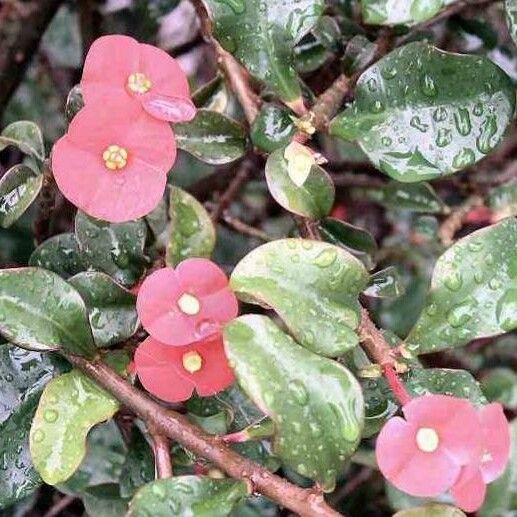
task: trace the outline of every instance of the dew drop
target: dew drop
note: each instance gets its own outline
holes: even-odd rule
[[[457,291],[462,287],[463,281],[462,277],[460,273],[454,272],[456,273],[453,273],[445,279],[444,283],[447,288],[452,291]]]

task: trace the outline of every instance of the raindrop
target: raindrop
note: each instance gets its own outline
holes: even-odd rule
[[[448,312],[447,316],[447,320],[452,327],[457,328],[462,326],[468,322],[471,318],[472,311],[474,303],[470,300],[466,300],[461,303],[456,305]]]
[[[43,416],[44,420],[48,422],[48,423],[52,423],[54,422],[58,419],[59,415],[58,410],[48,409],[44,411]]]
[[[457,131],[463,136],[468,136],[471,131],[471,124],[469,112],[466,108],[458,108],[458,111],[454,115],[454,119]]]
[[[439,147],[444,147],[448,145],[452,142],[452,133],[450,129],[446,128],[440,128],[438,131],[436,139],[436,145]]]
[[[454,273],[453,273],[445,279],[444,283],[447,288],[452,291],[457,291],[462,287],[463,281],[461,274],[457,272],[456,272]]]
[[[436,96],[438,92],[437,89],[436,85],[433,78],[429,75],[425,74],[422,79],[421,86],[422,91],[424,95],[431,97],[432,97]]]
[[[329,248],[324,250],[313,260],[313,264],[321,268],[326,268],[331,266],[335,261],[337,257],[337,253],[335,249]]]
[[[494,146],[491,141],[497,131],[497,125],[496,121],[495,116],[491,115],[484,120],[481,126],[479,135],[476,140],[476,145],[479,151],[484,154],[488,154],[492,150]]]
[[[301,381],[297,380],[293,380],[293,381],[289,383],[289,387],[288,388],[290,393],[293,397],[296,402],[301,405],[305,405],[308,400],[308,394],[306,389]]]
[[[474,152],[469,148],[463,148],[453,159],[453,167],[457,169],[461,169],[468,166],[473,164],[475,161],[475,156]]]

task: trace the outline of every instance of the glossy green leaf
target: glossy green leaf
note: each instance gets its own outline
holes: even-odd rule
[[[84,302],[77,291],[55,273],[43,269],[28,267],[30,268],[6,269],[0,271],[0,332],[10,341],[24,348],[41,351],[62,348],[68,352],[89,356],[96,352]]]
[[[424,310],[406,340],[407,349],[417,354],[437,351],[445,348],[461,346],[476,338],[486,337],[508,332],[517,327],[517,232],[517,218],[509,218],[497,224],[479,230],[458,241],[439,258],[434,269],[430,291],[427,296]]]
[[[438,196],[432,187],[426,182],[411,184],[406,184],[396,181],[392,181],[382,188],[376,189],[369,189],[365,191],[365,195],[369,198],[380,203],[389,209],[400,210],[406,210],[418,213],[445,213],[449,211],[448,207],[444,203]]]
[[[482,380],[483,390],[487,397],[492,402],[499,402],[505,406],[513,410],[517,409],[517,374],[509,368],[501,368],[493,368]]]
[[[333,55],[319,40],[313,37],[306,37],[301,43],[296,46],[294,50],[295,62],[295,69],[302,74],[308,74],[314,72],[324,65]]]
[[[204,162],[215,165],[219,165],[232,162],[245,155],[247,144],[246,135],[241,125],[234,120],[218,112],[200,109],[195,117],[191,122],[175,124],[174,129],[177,146]]]
[[[429,505],[402,510],[396,513],[393,517],[465,517],[465,513],[456,507],[440,504],[429,504]]]
[[[98,517],[125,517],[128,507],[128,500],[121,498],[118,484],[103,484],[91,487],[84,491],[82,495],[82,499],[87,515]]]
[[[281,3],[275,0],[266,0],[259,2],[252,0],[206,0],[214,25],[214,34],[224,48],[238,59],[254,77],[266,83],[285,101],[295,101],[301,98],[301,91],[293,65],[292,48],[314,25],[322,13],[324,5],[323,0],[287,0]]]
[[[88,432],[95,425],[111,418],[119,408],[118,401],[79,371],[75,370],[51,380],[43,391],[30,432],[30,449],[33,462],[36,469],[47,484],[54,485],[68,480],[78,468],[86,453],[86,440]]]
[[[289,143],[291,138],[296,133],[296,128],[292,119],[288,111],[274,104],[264,104],[252,125],[250,136],[253,144],[261,150],[271,153],[276,150],[284,147]]]
[[[74,234],[72,233],[64,233],[49,238],[34,250],[29,260],[29,265],[31,266],[44,268],[54,272],[65,279],[78,273],[85,270],[87,267],[84,261]]]
[[[216,111],[224,114],[227,107],[230,94],[224,78],[221,74],[217,74],[212,80],[198,88],[192,95],[192,99],[195,105],[199,108],[203,108],[212,111]]]
[[[319,165],[313,165],[308,176],[303,184],[299,186],[292,180],[288,173],[287,161],[284,157],[284,147],[273,152],[267,159],[265,170],[267,185],[272,196],[282,207],[289,211],[302,216],[317,219],[324,217],[331,211],[334,201],[335,191],[333,183],[329,175]]]
[[[405,290],[403,285],[397,268],[393,266],[390,266],[373,274],[370,279],[370,285],[364,290],[364,294],[371,297],[382,298],[396,298],[404,294]]]
[[[312,351],[330,356],[337,356],[359,343],[355,330],[360,322],[358,296],[368,283],[368,273],[359,261],[341,248],[323,242],[300,239],[284,239],[268,243],[255,249],[237,264],[231,276],[230,285],[241,300],[274,309],[282,319],[298,342]]]
[[[359,384],[347,369],[336,362],[312,353],[295,343],[291,337],[284,333],[266,316],[246,315],[236,319],[224,328],[225,351],[240,385],[248,395],[274,421],[277,432],[273,444],[274,452],[290,467],[300,474],[317,481],[324,490],[332,491],[343,463],[355,450],[360,440],[364,414],[363,398]]]
[[[425,21],[439,13],[439,11],[456,0],[405,0],[401,2],[394,2],[390,0],[361,0],[362,16],[364,22],[368,24],[387,25],[411,25]]]
[[[0,151],[11,145],[15,146],[24,153],[30,155],[39,160],[44,161],[45,153],[43,138],[40,128],[34,122],[28,121],[18,121],[12,123],[4,128],[0,135]]]
[[[41,189],[43,182],[43,175],[36,173],[32,168],[22,164],[11,167],[0,179],[0,227],[7,228],[13,224],[27,209],[31,205],[38,195]]]
[[[375,266],[375,256],[378,250],[377,243],[370,233],[359,227],[335,218],[326,218],[320,222],[320,231],[321,235],[326,241],[341,247],[362,261],[369,270]]]
[[[178,187],[171,187],[169,211],[170,221],[169,241],[167,247],[166,260],[167,264],[174,267],[182,260],[193,257],[210,257],[215,246],[216,238],[216,231],[211,219],[204,206],[191,195]]]
[[[199,416],[192,413],[188,414],[188,418],[195,424],[209,434],[222,435],[226,434],[228,431],[228,417],[226,411],[222,411],[212,415],[206,416]]]
[[[406,381],[406,385],[409,391],[415,396],[420,396],[431,393],[434,394],[441,394],[468,399],[475,407],[480,407],[488,402],[481,389],[479,384],[469,371],[461,370],[434,368],[425,369],[423,368],[415,368],[410,371]]]
[[[131,287],[140,279],[145,270],[148,260],[144,253],[144,247],[146,236],[146,226],[144,221],[140,220],[116,224],[112,224],[94,219],[79,211],[75,220],[75,231],[80,250],[87,264],[94,269],[101,271],[109,275],[116,281],[126,287]]]
[[[106,347],[123,341],[134,335],[138,328],[139,322],[136,310],[136,296],[119,285],[106,274],[97,272],[82,272],[71,278],[69,282],[80,294],[86,305],[95,342],[98,347]]]
[[[361,34],[355,36],[347,43],[343,59],[343,69],[349,76],[361,70],[369,64],[375,56],[377,45],[371,42],[368,38]]]
[[[356,140],[372,162],[386,174],[401,182],[414,182],[432,179],[451,174],[474,164],[492,151],[501,139],[512,118],[515,106],[514,88],[508,76],[490,60],[480,56],[447,53],[422,42],[416,42],[397,49],[380,60],[363,73],[358,81],[354,103],[331,122],[331,134],[347,140]]]
[[[2,473],[0,477],[0,510],[29,495],[40,485],[41,481],[39,476],[32,466],[29,449],[29,430],[39,397],[46,383],[66,368],[65,362],[51,355],[28,351],[12,345],[5,344],[0,347],[0,391],[1,395],[0,414],[0,469]]]
[[[84,107],[84,101],[81,87],[78,83],[70,91],[67,98],[66,102],[65,111],[65,115],[69,123],[73,119],[78,112]]]
[[[500,220],[512,216],[517,216],[517,179],[513,179],[507,183],[499,186],[490,191],[488,198],[488,203],[490,208],[494,214],[496,220]]]
[[[155,473],[154,456],[149,444],[140,429],[135,425],[132,429],[130,442],[128,446],[128,452],[123,465],[120,480],[120,493],[122,497],[127,498],[132,497],[136,490],[142,486],[154,480]]]
[[[146,517],[150,515],[154,517],[181,516],[202,517],[225,517],[229,515],[234,507],[247,496],[247,487],[246,482],[228,479],[212,479],[207,477],[191,476],[180,476],[172,478],[157,480],[142,487],[131,501],[127,517]]]
[[[505,5],[506,17],[510,33],[515,43],[517,43],[517,0],[505,0]]]

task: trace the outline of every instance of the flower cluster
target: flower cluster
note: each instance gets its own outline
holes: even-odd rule
[[[85,105],[70,123],[67,134],[57,141],[52,151],[52,168],[57,185],[66,198],[89,215],[111,222],[123,222],[144,216],[156,207],[164,193],[168,172],[176,160],[176,146],[170,122],[190,121],[197,111],[191,101],[187,79],[177,62],[161,49],[139,42],[129,37],[116,35],[102,37],[95,41],[86,57],[81,84]]]
[[[379,434],[376,451],[378,466],[385,477],[397,488],[414,496],[425,497],[436,497],[450,490],[458,506],[469,513],[480,508],[485,498],[486,486],[502,474],[508,461],[510,450],[509,428],[501,404],[494,403],[476,410],[468,400],[444,395],[428,395],[412,399],[402,407],[405,419],[397,416],[389,420]]]
[[[137,310],[143,326],[150,335],[137,349],[134,360],[136,372],[143,386],[157,397],[170,402],[179,402],[189,398],[195,388],[200,396],[212,395],[229,386],[234,380],[233,373],[228,364],[224,351],[221,330],[221,326],[238,315],[238,301],[229,287],[226,275],[216,264],[207,259],[193,258],[181,262],[176,268],[168,267],[155,272],[145,279],[139,290],[137,300]]]

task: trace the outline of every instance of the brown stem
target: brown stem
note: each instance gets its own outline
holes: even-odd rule
[[[250,492],[255,491],[260,493],[303,517],[336,517],[341,515],[328,506],[321,494],[309,489],[303,489],[272,473],[260,465],[253,462],[237,453],[225,445],[220,438],[206,433],[189,422],[184,416],[164,408],[127,382],[103,362],[96,360],[90,362],[79,356],[67,355],[67,359],[75,366],[109,392],[138,416],[151,425],[158,433],[176,441],[197,455],[206,459],[233,478],[243,480],[249,484]]]
[[[462,227],[466,217],[473,208],[483,206],[484,202],[480,196],[476,195],[472,195],[449,215],[441,225],[438,232],[439,237],[442,243],[446,246],[450,246],[454,241],[454,236]]]
[[[65,496],[61,498],[45,513],[43,517],[55,517],[62,514],[65,509],[72,504],[78,499],[76,496],[69,495],[65,495]]]
[[[157,432],[152,425],[148,425],[149,432],[153,443],[153,451],[155,459],[155,475],[156,479],[163,479],[172,477],[173,473],[169,441],[167,437]]]
[[[371,359],[381,366],[388,365],[396,368],[396,362],[395,353],[386,340],[383,335],[370,318],[368,312],[365,308],[361,308],[361,319],[358,330],[359,338],[361,343],[366,350]]]
[[[222,214],[222,219],[226,225],[238,232],[244,235],[258,239],[262,241],[267,242],[271,241],[272,239],[267,233],[257,228],[251,226],[245,223],[239,219],[233,216],[227,211]]]

